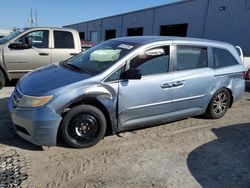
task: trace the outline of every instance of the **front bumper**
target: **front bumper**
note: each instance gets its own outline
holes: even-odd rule
[[[60,123],[62,119],[62,117],[52,110],[47,106],[45,106],[37,108],[19,108],[14,106],[13,99],[13,94],[9,102],[9,110],[11,114],[12,120],[15,126],[16,133],[21,137],[26,140],[36,145],[41,146],[55,146],[57,142],[57,135]]]

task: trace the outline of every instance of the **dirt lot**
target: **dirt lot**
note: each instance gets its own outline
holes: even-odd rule
[[[0,181],[7,177],[10,173],[7,168],[3,164],[3,160],[12,157],[14,168],[21,172],[17,176],[23,187],[120,187],[211,187],[233,187],[250,188],[250,87],[248,82],[248,87],[243,98],[230,109],[224,118],[217,120],[210,120],[199,118],[191,118],[155,127],[124,133],[117,135],[105,137],[98,145],[88,149],[74,149],[68,148],[64,145],[56,147],[37,147],[23,140],[15,135],[8,115],[7,108],[8,99],[13,89],[13,86],[6,87],[0,91],[0,163],[2,163],[0,174]],[[18,168],[18,163],[21,168]]]

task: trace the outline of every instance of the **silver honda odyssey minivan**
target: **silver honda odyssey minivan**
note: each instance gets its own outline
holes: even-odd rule
[[[61,135],[65,142],[74,147],[81,148],[90,147],[97,143],[104,137],[106,130],[110,129],[113,134],[123,131],[163,123],[201,114],[214,119],[222,117],[232,105],[236,101],[240,99],[245,90],[244,69],[235,47],[227,43],[199,39],[172,37],[143,36],[137,37],[118,38],[106,41],[70,59],[35,70],[22,78],[17,85],[10,99],[9,106],[16,132],[23,138],[37,145],[56,146],[58,135]]]

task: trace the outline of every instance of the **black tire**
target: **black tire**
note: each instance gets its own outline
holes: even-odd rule
[[[89,105],[80,105],[71,109],[65,116],[62,121],[61,127],[61,131],[62,137],[66,143],[72,147],[77,148],[85,148],[90,147],[96,144],[104,137],[106,130],[106,120],[104,114],[97,108],[93,106]]]
[[[6,83],[5,77],[2,71],[0,69],[0,89],[2,89],[5,85],[5,81]]]
[[[231,100],[230,94],[228,90],[226,89],[221,89],[215,93],[208,106],[205,114],[206,116],[207,117],[211,119],[217,119],[223,117],[227,111],[229,107]]]

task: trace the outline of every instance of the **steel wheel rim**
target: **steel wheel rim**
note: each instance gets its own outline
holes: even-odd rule
[[[77,142],[83,144],[85,144],[94,141],[98,136],[100,132],[100,129],[98,125],[98,121],[97,118],[90,114],[82,113],[80,114],[78,114],[72,117],[69,123],[68,130],[69,135]]]
[[[213,104],[213,112],[217,115],[223,114],[226,111],[227,107],[228,98],[226,94],[224,93],[219,93],[215,98]]]

